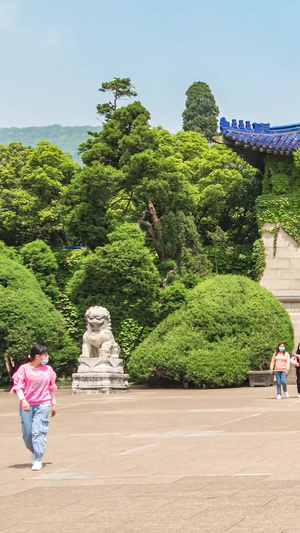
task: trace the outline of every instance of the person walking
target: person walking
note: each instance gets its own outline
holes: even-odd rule
[[[286,376],[288,373],[290,366],[290,354],[286,351],[284,343],[279,343],[272,357],[270,365],[270,370],[275,372],[276,377],[277,395],[277,400],[281,400],[281,385],[286,397],[289,397],[287,390]]]
[[[56,375],[52,367],[48,365],[49,358],[46,347],[40,344],[37,344],[32,347],[28,357],[30,361],[20,366],[12,377],[13,385],[11,392],[17,394],[20,401],[20,405],[19,409],[22,427],[22,434],[25,445],[32,453],[32,470],[39,470],[43,467],[42,460],[45,451],[46,441],[49,425],[49,414],[52,418],[56,413],[56,403],[54,392],[57,388],[55,384]]]

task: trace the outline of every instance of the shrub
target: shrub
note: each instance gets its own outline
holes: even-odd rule
[[[108,236],[109,242],[106,246],[96,248],[95,252],[88,255],[82,259],[81,267],[76,271],[68,283],[67,294],[78,309],[79,315],[83,316],[85,310],[92,305],[100,305],[107,308],[110,312],[114,334],[118,332],[123,320],[131,318],[144,327],[152,319],[155,308],[159,285],[159,275],[150,252],[144,243],[144,234],[136,224],[124,223]]]
[[[7,254],[0,251],[0,381],[4,382],[8,378],[5,366],[5,360],[9,363],[13,362],[16,367],[24,361],[32,345],[38,342],[47,345],[53,366],[59,375],[70,374],[76,363],[76,356],[78,351],[67,335],[65,322],[62,316],[54,307],[50,300],[43,292],[33,274],[16,261],[9,258]]]
[[[183,383],[188,382],[203,387],[227,386],[240,384],[245,380],[247,371],[262,368],[268,368],[271,356],[278,342],[285,342],[290,351],[293,346],[293,331],[289,316],[283,306],[273,295],[253,281],[245,277],[233,275],[221,275],[205,280],[189,292],[185,304],[161,322],[155,329],[132,353],[128,368],[132,380],[143,382],[161,377],[167,377]]]
[[[20,255],[22,263],[29,269],[33,271],[44,293],[48,295],[55,303],[58,299],[59,291],[56,279],[56,273],[58,269],[58,265],[55,256],[50,247],[43,241],[38,239],[23,246],[20,250]]]

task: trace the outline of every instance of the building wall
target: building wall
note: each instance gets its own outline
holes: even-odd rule
[[[271,292],[283,303],[289,314],[293,325],[295,337],[295,345],[297,346],[300,341],[300,248],[294,239],[281,228],[278,233],[274,250],[275,224],[265,223],[263,227],[262,238],[264,244],[266,265],[260,284]]]

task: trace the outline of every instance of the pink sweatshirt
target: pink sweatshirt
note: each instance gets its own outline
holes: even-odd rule
[[[279,352],[277,353],[275,352],[272,357],[271,363],[270,366],[270,370],[281,371],[287,371],[288,373],[290,366],[290,356],[288,352]]]
[[[40,367],[35,368],[29,363],[25,363],[19,367],[12,377],[14,384],[10,392],[13,393],[17,393],[22,390],[27,401],[31,405],[35,405],[50,402],[51,400],[51,391],[57,390],[57,386],[55,385],[56,375],[51,366],[42,364]]]

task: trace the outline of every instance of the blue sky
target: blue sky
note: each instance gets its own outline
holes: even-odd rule
[[[151,113],[151,124],[162,126],[174,132],[181,128],[186,89],[195,81],[206,81],[210,86],[220,110],[220,116],[262,122],[269,122],[273,125],[300,122],[300,102],[299,35],[300,0],[253,0],[246,2],[238,0],[78,0],[0,0],[0,46],[1,54],[0,123],[1,127],[44,125],[58,123],[64,125],[97,125],[96,104],[106,100],[98,90],[102,82],[118,77],[131,77],[138,93],[138,97]]]

